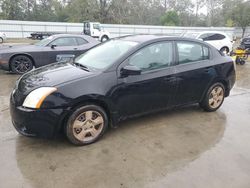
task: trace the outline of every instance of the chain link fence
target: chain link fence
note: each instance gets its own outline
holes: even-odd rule
[[[115,37],[134,34],[158,34],[163,35],[178,36],[186,32],[190,32],[211,31],[219,31],[227,33],[231,37],[241,37],[242,32],[240,28],[220,27],[181,27],[159,26],[137,25],[129,25],[107,24],[103,24],[102,26],[111,33],[111,37]],[[54,22],[44,22],[26,21],[4,20],[0,20],[0,32],[5,32],[8,38],[23,38],[30,37],[30,34],[34,32],[47,32],[80,34],[83,30],[83,23],[76,23]],[[246,32],[246,35],[250,34],[250,29],[248,28]]]

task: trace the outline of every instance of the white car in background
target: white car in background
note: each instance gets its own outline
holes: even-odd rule
[[[0,45],[2,43],[6,40],[6,36],[5,33],[0,32]]]
[[[213,31],[205,31],[203,32],[188,32],[183,35],[183,37],[189,38],[193,38],[202,40],[208,43],[216,48],[222,52],[226,54],[227,54],[232,51],[233,40],[225,33],[221,32]]]

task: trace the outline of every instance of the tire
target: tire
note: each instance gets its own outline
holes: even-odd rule
[[[207,91],[204,97],[204,98],[200,103],[200,107],[204,109],[205,111],[209,112],[213,112],[220,108],[220,107],[223,103],[225,96],[225,88],[223,84],[218,82],[214,84],[207,90]]]
[[[239,61],[240,65],[243,65],[247,62],[245,60],[241,59],[240,63]]]
[[[101,42],[104,42],[110,39],[105,35],[105,37],[104,35],[101,39]]]
[[[33,62],[31,58],[25,55],[18,55],[14,57],[10,60],[10,67],[11,71],[17,74],[23,74],[33,69]]]
[[[94,105],[86,105],[80,107],[76,109],[75,110],[68,119],[67,123],[64,130],[65,130],[66,137],[67,137],[69,141],[75,145],[81,146],[91,144],[95,142],[101,138],[105,132],[108,127],[108,118],[106,112],[101,107]]]
[[[1,36],[0,38],[0,44],[4,43],[3,42],[3,38]]]
[[[228,54],[229,53],[229,49],[226,47],[222,47],[220,50],[220,52],[225,53],[223,54]]]

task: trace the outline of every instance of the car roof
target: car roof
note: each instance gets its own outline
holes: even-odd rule
[[[132,41],[140,43],[142,43],[153,40],[157,40],[158,38],[158,40],[165,39],[173,39],[177,37],[163,35],[143,34],[136,34],[134,35],[129,35],[116,38],[117,39],[128,41]]]
[[[115,39],[127,41],[131,41],[136,42],[140,44],[154,41],[171,40],[181,40],[197,42],[202,43],[207,45],[207,44],[199,40],[191,38],[179,37],[174,36],[160,35],[141,34],[137,34],[139,35],[132,35],[126,36],[115,38]]]
[[[86,35],[74,34],[53,34],[55,35],[51,35],[56,38],[59,37],[83,37]]]

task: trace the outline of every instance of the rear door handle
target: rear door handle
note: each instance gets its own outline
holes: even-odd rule
[[[174,81],[176,78],[173,76],[167,76],[162,79],[166,82]]]

